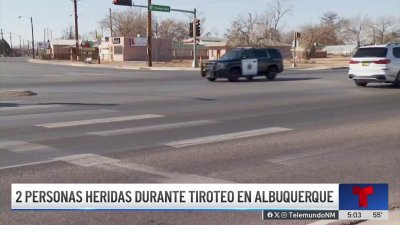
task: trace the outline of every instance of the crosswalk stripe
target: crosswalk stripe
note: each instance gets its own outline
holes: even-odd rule
[[[4,120],[29,119],[41,118],[50,117],[59,117],[70,116],[87,115],[91,115],[97,113],[105,113],[116,112],[115,110],[107,109],[99,109],[95,110],[82,110],[78,111],[62,112],[43,113],[37,114],[26,114],[22,115],[6,116],[1,117],[0,120]]]
[[[39,124],[34,125],[37,126],[47,128],[56,128],[71,127],[75,126],[88,125],[106,123],[119,122],[137,120],[147,119],[165,117],[162,115],[149,114],[145,114],[143,115],[125,116],[121,117],[101,118],[100,119],[82,120],[77,121],[59,122],[55,123]]]
[[[44,145],[33,143],[21,141],[2,141],[1,144],[1,149],[7,150],[13,152],[19,153],[35,151],[38,152],[52,151],[55,150],[54,148]]]
[[[229,140],[257,136],[276,133],[288,131],[293,130],[288,128],[275,127],[271,127],[269,128],[239,132],[226,134],[209,136],[205,137],[189,139],[165,143],[164,145],[177,148],[181,148],[191,146],[209,143]]]
[[[113,136],[120,135],[137,133],[142,132],[155,131],[171,129],[188,127],[204,125],[210,124],[214,124],[218,123],[217,121],[205,120],[200,120],[198,121],[193,121],[177,123],[164,124],[151,126],[138,127],[134,128],[119,129],[113,130],[94,132],[87,133],[90,135],[105,136]]]
[[[30,163],[18,164],[7,166],[0,167],[0,170],[4,170],[9,169],[18,168],[27,166],[31,166],[44,164],[49,163],[55,162],[58,160],[51,159],[50,160],[46,160],[34,162]]]
[[[211,177],[207,177],[194,174],[187,174],[167,171],[147,165],[141,164],[124,162],[121,160],[117,159],[94,154],[79,154],[75,155],[72,155],[56,158],[54,160],[67,162],[67,163],[84,167],[92,167],[114,171],[122,170],[125,171],[127,170],[144,172],[145,173],[158,176],[160,183],[183,183],[187,182],[210,183],[232,183],[232,181],[224,180],[216,178]]]

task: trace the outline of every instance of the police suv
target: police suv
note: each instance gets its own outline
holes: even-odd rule
[[[230,51],[220,58],[216,60],[212,60],[201,64],[201,72],[202,76],[207,78],[210,81],[215,81],[219,78],[227,78],[229,81],[234,82],[238,81],[240,77],[244,77],[250,80],[257,76],[265,76],[269,80],[273,80],[276,78],[277,74],[282,72],[284,68],[282,55],[280,54],[279,50],[271,48],[238,48]]]

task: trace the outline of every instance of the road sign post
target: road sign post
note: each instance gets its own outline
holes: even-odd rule
[[[184,13],[188,13],[193,14],[194,18],[194,20],[193,24],[196,24],[196,18],[197,20],[196,13],[196,8],[192,11],[189,10],[173,9],[169,6],[161,5],[151,4],[151,0],[148,0],[148,4],[147,6],[143,5],[136,5],[132,3],[131,7],[147,8],[148,12],[148,24],[150,24],[151,24],[151,15],[151,11],[166,12],[171,12],[171,11]],[[198,67],[197,54],[196,39],[196,35],[194,35],[193,46],[193,61],[192,65],[195,69],[196,68]],[[148,66],[150,67],[152,66],[151,51],[151,32],[149,32],[149,25],[148,26],[148,46],[149,44],[148,51]],[[196,33],[196,26],[193,26],[194,30],[193,28],[194,33]],[[114,4],[120,1],[114,0],[113,0]],[[116,5],[121,5],[121,3],[120,3]]]

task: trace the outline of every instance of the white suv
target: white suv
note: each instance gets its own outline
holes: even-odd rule
[[[377,45],[360,47],[355,53],[352,58],[350,62],[349,71],[349,79],[354,80],[355,84],[363,87],[372,82],[377,83],[392,83],[396,86],[400,86],[400,44],[388,44],[386,45]]]

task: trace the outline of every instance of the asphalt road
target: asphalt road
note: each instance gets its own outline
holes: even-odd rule
[[[173,71],[139,71],[30,64],[22,60],[2,58],[0,62],[0,90],[24,89],[36,92],[37,96],[0,98],[0,171],[1,175],[0,196],[1,201],[0,224],[12,225],[27,224],[152,224],[307,224],[314,221],[262,221],[260,212],[97,212],[10,211],[10,183],[210,183],[227,182],[250,183],[390,183],[390,205],[394,207],[400,205],[400,89],[385,85],[372,85],[366,88],[359,88],[347,79],[346,70],[302,71],[286,71],[275,82],[262,79],[232,83],[223,80],[213,83],[208,82],[195,72]],[[114,162],[91,165],[84,161],[76,162],[69,161],[66,157],[71,155],[88,159],[106,159]],[[247,131],[247,137],[233,138]]]

